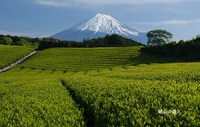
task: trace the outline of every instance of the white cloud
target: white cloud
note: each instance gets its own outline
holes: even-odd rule
[[[82,3],[84,3],[91,4],[89,3],[96,4],[105,4],[103,5],[108,4],[141,4],[156,3],[162,3],[160,4],[165,3],[174,3],[182,1],[183,0],[108,0],[110,1],[106,0],[101,0],[97,1],[91,0],[76,0],[78,3],[78,1]]]
[[[34,37],[32,38],[37,37],[47,37],[51,35],[52,35],[52,33],[46,32],[38,32],[28,31],[24,32],[24,31],[19,32],[18,30],[18,32],[14,32],[13,30],[13,32],[9,31],[4,31],[0,30],[0,34],[6,35],[10,35],[15,36],[16,35],[17,36],[21,36]]]
[[[99,1],[95,0],[35,0],[35,1],[37,4],[53,6],[68,6],[85,5],[99,5],[97,6],[106,5],[115,5],[117,4],[124,5],[128,4],[127,5],[146,4],[151,4],[149,3],[158,4],[171,4],[178,3],[183,1],[185,0],[122,0],[124,1],[120,0],[97,0]]]
[[[197,19],[193,20],[188,21],[191,23],[200,23],[200,19]]]
[[[53,6],[69,6],[70,5],[69,2],[68,2],[64,0],[56,0],[58,1],[54,0],[36,0],[35,2],[38,4],[42,5]]]
[[[141,24],[146,25],[182,25],[191,24],[195,23],[200,24],[200,19],[196,19],[192,20],[169,20],[154,22],[134,22],[130,23],[130,22],[126,24],[138,24],[143,25]]]
[[[200,23],[200,19],[195,19],[193,20],[173,20],[163,21],[159,23],[161,24],[165,24],[174,25],[178,25],[191,24],[195,23],[199,24]]]
[[[189,22],[190,21],[182,20],[169,20],[167,21],[163,21],[159,23],[162,24],[166,24],[173,25],[177,25],[188,24]]]

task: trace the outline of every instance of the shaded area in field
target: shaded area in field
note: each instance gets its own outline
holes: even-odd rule
[[[145,64],[160,63],[170,63],[183,62],[187,62],[180,59],[170,58],[163,58],[158,56],[145,53],[143,53],[141,52],[138,56],[132,57],[131,57],[127,60],[125,62],[124,61],[122,65],[132,65],[136,66],[140,64]]]
[[[83,114],[84,118],[85,123],[86,121],[86,126],[89,127],[93,127],[95,124],[94,114],[94,110],[92,106],[88,105],[87,102],[85,102],[81,96],[77,95],[75,90],[73,89],[68,85],[67,84],[64,80],[61,79],[60,81],[61,81],[63,86],[66,87],[66,88],[69,92],[71,96],[75,103],[79,106],[79,110],[84,110]]]

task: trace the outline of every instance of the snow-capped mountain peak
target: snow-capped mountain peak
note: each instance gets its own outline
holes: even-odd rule
[[[84,21],[70,28],[53,35],[50,37],[61,39],[59,40],[64,40],[83,41],[83,40],[88,38],[92,39],[93,38],[104,37],[107,35],[117,34],[134,40],[139,42],[146,43],[147,40],[146,33],[141,33],[127,26],[122,24],[118,21],[109,15],[99,13],[90,19]]]
[[[138,34],[138,32],[128,29],[128,27],[124,25],[123,25],[118,21],[109,15],[103,14],[97,13],[99,14],[97,14],[91,19],[87,20],[84,22],[74,27],[78,30],[82,30],[80,31],[88,30],[96,32],[94,33],[101,32],[109,34],[120,34],[127,35],[129,34],[137,36]]]

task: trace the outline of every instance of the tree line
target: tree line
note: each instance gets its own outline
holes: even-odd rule
[[[189,61],[195,61],[200,60],[200,35],[198,35],[194,38],[190,40],[185,41],[183,40],[178,41],[180,42],[171,41],[173,34],[165,30],[160,29],[156,29],[147,32],[147,39],[148,37],[147,45],[143,48],[140,50],[143,52],[149,53],[157,55],[164,57],[176,58],[180,58]],[[29,46],[38,46],[38,49],[42,50],[43,49],[55,47],[106,47],[127,46],[136,46],[143,45],[143,44],[116,34],[112,34],[114,35],[107,35],[104,37],[102,37],[91,39],[88,38],[83,40],[82,42],[72,41],[64,41],[53,38],[37,38],[23,37],[7,35],[0,35],[0,44],[8,45]]]
[[[82,42],[70,41],[63,41],[53,38],[43,38],[43,41],[40,42],[38,49],[42,50],[43,49],[55,47],[110,47],[127,46],[136,46],[143,45],[143,44],[138,42],[131,39],[126,38],[116,34],[112,34],[114,35],[107,35],[104,37],[102,37],[91,39],[88,38],[83,40]]]
[[[1,33],[0,38],[0,44],[6,45],[10,45],[25,46],[38,46],[39,44],[42,40],[41,38],[37,38],[36,36],[36,38],[24,37],[15,36],[7,35],[2,35]]]
[[[161,56],[167,58],[179,58],[188,61],[199,61],[200,59],[200,35],[197,35],[196,38],[190,39],[192,40],[186,40],[188,41],[181,40],[177,43],[174,41],[170,41],[173,36],[171,33],[165,30],[156,29],[156,30],[149,31],[147,34],[148,39],[147,46],[141,49],[142,52],[150,53],[152,54]]]

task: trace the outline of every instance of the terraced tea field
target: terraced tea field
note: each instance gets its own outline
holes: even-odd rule
[[[74,71],[74,72],[78,71],[82,71],[97,70],[104,68],[111,68],[116,66],[135,65],[143,63],[159,62],[163,62],[165,61],[145,54],[141,54],[139,51],[141,47],[125,47],[121,48],[117,47],[115,48],[54,48],[46,50],[43,51],[33,57],[28,61],[20,65],[19,67],[24,68],[30,68],[41,69],[45,70],[48,69],[57,70],[61,70],[67,72]]]
[[[26,47],[14,46],[10,46],[0,45],[0,69],[1,69],[7,66],[23,57],[33,51],[34,49],[30,47]]]
[[[106,126],[159,126],[161,127],[166,126],[200,126],[200,62],[177,62],[171,63],[170,60],[165,60],[145,54],[141,54],[139,51],[141,47],[122,47],[120,48],[98,48],[84,49],[58,48],[45,50],[40,52],[25,62],[4,73],[0,73],[0,126],[92,126]]]

